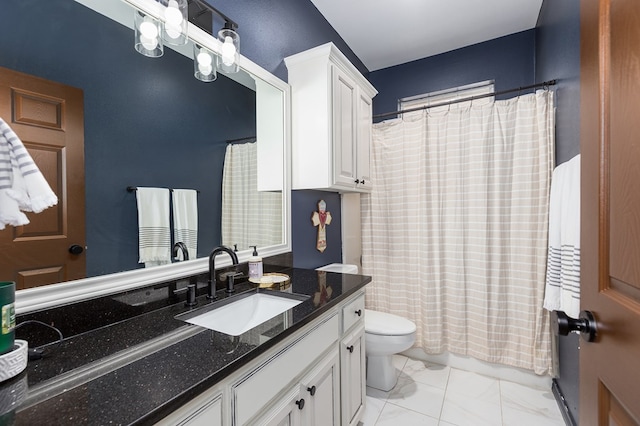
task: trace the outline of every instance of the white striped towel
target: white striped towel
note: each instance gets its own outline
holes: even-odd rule
[[[561,310],[571,317],[578,318],[580,310],[580,154],[568,161],[558,166],[553,171],[550,195],[549,240],[544,307],[549,310]]]
[[[169,214],[169,190],[165,188],[152,188],[138,187],[136,193],[137,199],[139,234],[139,263],[145,263],[145,267],[155,266],[171,263],[171,240]]]
[[[174,189],[172,193],[174,237],[174,243],[183,242],[188,249],[189,259],[197,259],[198,219],[197,191],[189,189]],[[183,260],[182,251],[178,251],[177,260]]]
[[[30,155],[20,139],[5,121],[0,117],[0,230],[7,224],[17,226],[29,224],[29,219],[21,212],[31,212],[38,213],[57,204],[58,199]]]

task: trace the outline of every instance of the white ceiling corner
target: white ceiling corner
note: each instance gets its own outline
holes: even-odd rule
[[[435,55],[496,38],[534,28],[536,24],[543,0],[397,0],[393,1],[375,0],[310,0],[317,8],[369,70],[373,71]]]

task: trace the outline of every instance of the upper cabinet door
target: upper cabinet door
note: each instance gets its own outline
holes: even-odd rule
[[[371,154],[372,132],[372,98],[360,90],[357,102],[357,126],[356,147],[357,151],[356,180],[357,187],[370,191],[372,186],[371,175]]]
[[[355,185],[356,177],[356,121],[357,105],[356,93],[357,89],[354,81],[337,67],[332,67],[333,71],[333,100],[332,104],[333,108],[333,184],[337,186],[343,186],[350,188]]]

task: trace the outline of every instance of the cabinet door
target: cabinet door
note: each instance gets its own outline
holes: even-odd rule
[[[340,352],[341,356],[341,388],[342,410],[342,425],[356,425],[363,414],[366,395],[365,374],[365,345],[364,324],[361,323],[355,330],[344,338],[341,342]]]
[[[356,155],[357,162],[356,173],[357,188],[369,190],[372,188],[370,170],[371,152],[372,124],[372,99],[361,92],[358,97],[357,132]]]
[[[302,380],[300,393],[307,402],[302,413],[306,420],[304,424],[320,426],[328,426],[332,425],[337,426],[340,424],[340,390],[339,385],[340,381],[339,372],[339,359],[337,347],[325,357],[319,361],[308,377]]]
[[[257,420],[249,423],[253,425],[270,426],[296,426],[304,424],[301,414],[304,409],[306,404],[306,400],[300,396],[300,392],[298,386],[295,386],[280,399],[268,413]]]
[[[333,106],[333,170],[334,184],[338,186],[343,186],[349,188],[355,188],[356,172],[356,120],[355,122],[357,102],[355,82],[338,68],[332,66],[333,96],[332,102]]]

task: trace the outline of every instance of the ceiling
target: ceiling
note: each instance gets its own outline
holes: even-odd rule
[[[310,0],[371,72],[377,70],[423,58],[533,28],[536,24],[543,0],[392,0]]]

